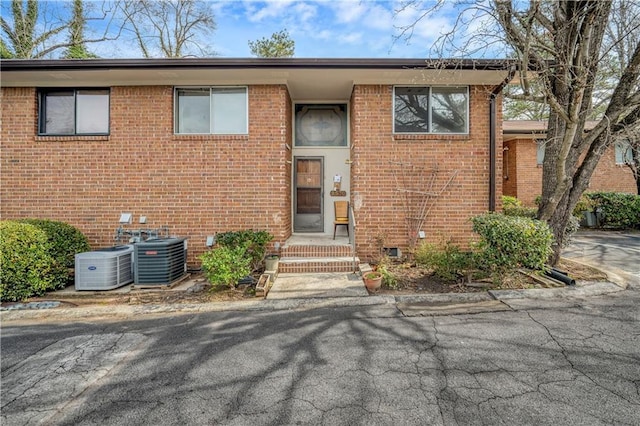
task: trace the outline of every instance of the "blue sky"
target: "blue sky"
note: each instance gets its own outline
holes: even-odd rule
[[[409,42],[393,39],[399,32],[398,28],[417,16],[417,11],[408,10],[397,17],[393,12],[400,6],[398,1],[368,1],[364,0],[318,1],[273,0],[269,1],[212,1],[217,23],[214,47],[219,56],[232,57],[243,57],[250,56],[248,41],[268,37],[273,33],[286,28],[296,44],[295,57],[428,57],[428,49],[438,33],[437,28],[447,27],[452,24],[446,16],[423,23]]]
[[[269,1],[216,1],[212,3],[218,26],[215,36],[214,48],[221,57],[250,57],[248,41],[268,37],[273,33],[286,28],[295,42],[295,57],[413,57],[420,58],[429,56],[429,49],[433,42],[440,34],[440,29],[450,29],[457,16],[452,1],[444,6],[437,14],[424,20],[416,28],[410,41],[393,38],[401,33],[398,28],[416,20],[420,11],[413,8],[406,8],[400,13],[394,13],[401,8],[402,1],[342,0],[318,0],[314,1],[273,0]],[[432,1],[425,1],[428,6]]]
[[[434,42],[443,32],[450,31],[459,17],[459,11],[455,5],[464,1],[445,0],[436,12],[423,19],[414,29],[410,41],[400,37],[400,28],[416,21],[425,9],[438,4],[433,0],[421,1],[421,8],[403,7],[404,0],[268,0],[264,1],[244,0],[208,0],[207,5],[211,8],[218,28],[209,39],[211,47],[219,57],[251,57],[248,42],[271,36],[275,32],[286,29],[295,43],[295,57],[322,58],[422,58],[439,56],[431,48]],[[89,44],[88,49],[104,58],[123,57],[142,57],[130,33],[114,42]],[[50,16],[62,16],[69,13],[71,2],[67,1],[44,1],[40,3],[41,13],[45,15],[43,22],[53,22]],[[467,12],[468,27],[456,30],[456,39],[463,39],[466,34],[473,34],[482,24],[483,20]],[[100,37],[106,25],[106,21],[89,20],[86,36]],[[99,16],[101,7],[111,1],[89,0],[90,5],[85,6],[85,12]],[[9,0],[2,0],[3,15],[8,14]],[[67,37],[66,32],[57,37]],[[460,56],[453,54],[445,54],[444,56]],[[483,54],[473,54],[477,58]]]

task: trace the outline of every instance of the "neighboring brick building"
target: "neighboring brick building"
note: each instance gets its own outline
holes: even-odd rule
[[[540,196],[542,189],[542,161],[544,157],[544,147],[542,143],[546,136],[546,122],[542,121],[512,120],[504,120],[503,125],[503,194],[516,197],[527,206],[534,206],[536,197]],[[615,145],[608,148],[600,160],[592,176],[587,192],[603,191],[622,192],[636,194],[637,188],[632,172],[624,163],[620,147]],[[587,127],[594,124],[590,122]]]
[[[112,245],[121,212],[147,217],[146,227],[169,226],[171,234],[189,238],[189,262],[195,264],[209,234],[246,228],[266,229],[275,236],[274,243],[282,244],[294,234],[332,235],[333,231],[333,200],[351,200],[356,226],[354,245],[359,256],[366,259],[376,253],[376,237],[385,234],[385,246],[406,249],[412,237],[405,219],[421,207],[427,192],[437,195],[425,204],[429,212],[423,226],[414,225],[432,241],[447,239],[465,245],[472,237],[470,217],[491,209],[502,193],[502,142],[500,89],[509,75],[507,61],[460,61],[446,65],[411,59],[211,59],[107,60],[11,60],[2,62],[1,219],[36,217],[67,221],[85,232],[94,248]]]

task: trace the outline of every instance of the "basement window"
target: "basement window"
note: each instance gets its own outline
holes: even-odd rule
[[[248,134],[248,96],[246,87],[207,87],[203,88],[176,88],[175,93],[175,129],[177,134],[218,134],[225,135]]]
[[[95,89],[43,89],[39,91],[39,135],[109,135],[109,112],[110,96],[109,89]]]
[[[467,134],[469,126],[469,94],[468,87],[430,87],[412,86],[410,87],[394,87],[394,133],[401,134]]]

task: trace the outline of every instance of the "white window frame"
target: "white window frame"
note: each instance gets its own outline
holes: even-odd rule
[[[615,164],[618,165],[633,164],[633,152],[630,145],[628,141],[620,141],[614,143],[614,154]]]
[[[544,139],[537,139],[535,140],[536,144],[536,162],[538,166],[539,166],[543,165],[545,156],[545,150],[546,140]]]
[[[249,90],[248,86],[243,86],[233,85],[231,86],[178,86],[174,87],[174,101],[173,105],[174,117],[174,134],[179,135],[248,135],[249,131]],[[244,89],[245,93],[245,112],[244,129],[241,131],[236,133],[222,132],[218,133],[213,127],[214,98],[213,94],[215,89]],[[191,89],[209,89],[209,132],[205,133],[193,133],[179,132],[179,113],[178,109],[179,105],[178,95],[178,91],[183,90],[188,90]]]
[[[67,87],[59,88],[38,88],[38,136],[108,136],[110,133],[110,117],[111,95],[110,88],[100,87],[85,87],[71,88]],[[104,132],[82,132],[77,130],[80,126],[78,121],[79,117],[78,112],[78,93],[83,91],[99,91],[106,92],[107,99],[106,124],[108,129]],[[71,93],[73,98],[73,131],[69,132],[57,133],[46,131],[46,123],[47,95],[55,93],[62,93],[64,92]]]
[[[392,118],[393,134],[398,135],[468,135],[470,126],[470,93],[469,86],[441,86],[435,85],[431,86],[427,85],[394,85],[392,93]],[[428,89],[429,93],[428,114],[428,125],[429,131],[421,132],[402,132],[396,131],[396,88],[423,88]],[[465,129],[461,132],[434,132],[433,129],[432,115],[433,107],[432,94],[433,89],[465,89],[466,101],[466,112]]]

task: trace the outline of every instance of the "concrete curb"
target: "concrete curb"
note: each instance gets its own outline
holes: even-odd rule
[[[256,300],[237,302],[191,304],[141,305],[86,306],[73,308],[61,308],[41,310],[29,310],[1,311],[0,316],[3,323],[33,321],[45,319],[49,321],[81,321],[101,319],[119,320],[124,319],[139,319],[145,316],[171,313],[180,314],[215,312],[250,311],[272,312],[277,311],[317,309],[323,308],[391,306],[416,304],[437,306],[452,305],[456,313],[460,313],[460,305],[494,301],[510,301],[514,299],[539,299],[581,298],[623,291],[621,287],[609,282],[596,282],[574,287],[547,289],[507,290],[493,290],[483,293],[467,293],[395,296],[387,295],[376,295],[365,297],[319,298],[305,299]]]
[[[600,266],[593,265],[583,258],[578,257],[565,258],[570,261],[597,269],[606,274],[610,281],[625,290],[630,286],[635,286],[640,287],[640,277],[634,275],[613,267],[608,267],[604,268]]]

